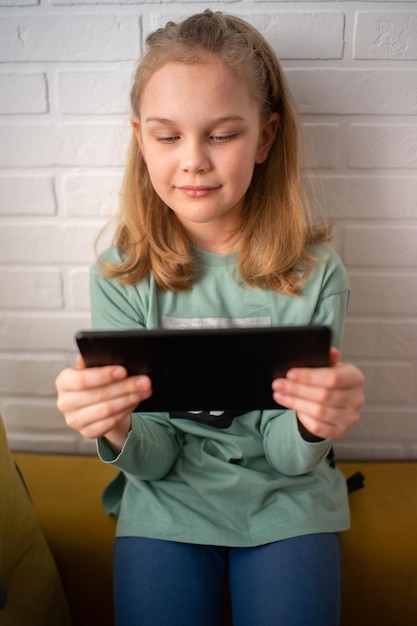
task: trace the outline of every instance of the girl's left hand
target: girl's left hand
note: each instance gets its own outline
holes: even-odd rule
[[[330,355],[330,366],[326,368],[295,368],[288,371],[285,379],[275,379],[272,384],[274,401],[296,412],[299,421],[306,430],[314,436],[325,439],[341,439],[349,428],[358,422],[360,409],[364,403],[364,395],[363,391],[364,377],[361,371],[355,365],[340,363],[340,352],[335,348],[331,348]]]

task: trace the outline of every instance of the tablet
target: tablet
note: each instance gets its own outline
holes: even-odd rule
[[[331,340],[331,329],[327,326],[308,325],[279,327],[175,330],[150,330],[80,331],[76,334],[76,342],[87,367],[121,364],[132,374],[148,374],[152,380],[153,395],[140,404],[140,412],[152,412],[237,410],[243,412],[252,410],[275,409],[279,406],[272,398],[271,382],[278,377],[283,377],[291,367],[313,367],[328,366]]]

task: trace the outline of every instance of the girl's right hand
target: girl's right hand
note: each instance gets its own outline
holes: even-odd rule
[[[127,372],[122,366],[108,366],[93,368],[86,368],[81,356],[77,357],[77,367],[64,369],[58,376],[55,382],[58,394],[57,404],[58,408],[64,415],[67,425],[78,432],[84,437],[90,439],[105,437],[113,449],[119,451],[123,445],[131,426],[130,414],[141,401],[147,399],[152,393],[151,382],[148,376],[132,376],[128,377]]]

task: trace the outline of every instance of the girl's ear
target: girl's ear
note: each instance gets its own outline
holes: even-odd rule
[[[257,151],[255,161],[258,164],[262,163],[268,158],[269,151],[276,136],[277,131],[280,123],[280,115],[277,113],[273,113],[268,120],[261,129]]]
[[[142,136],[141,131],[140,120],[137,116],[133,116],[130,118],[130,122],[140,149],[143,156],[143,147]]]

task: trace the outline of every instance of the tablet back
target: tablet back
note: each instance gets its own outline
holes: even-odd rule
[[[79,331],[76,336],[76,341],[87,367],[119,364],[125,366],[129,374],[147,374],[152,378],[153,395],[140,404],[141,412],[231,410],[245,411],[278,408],[272,397],[271,383],[274,378],[281,377],[292,367],[313,367],[328,366],[331,332],[328,326],[290,326],[286,327],[174,330]]]

